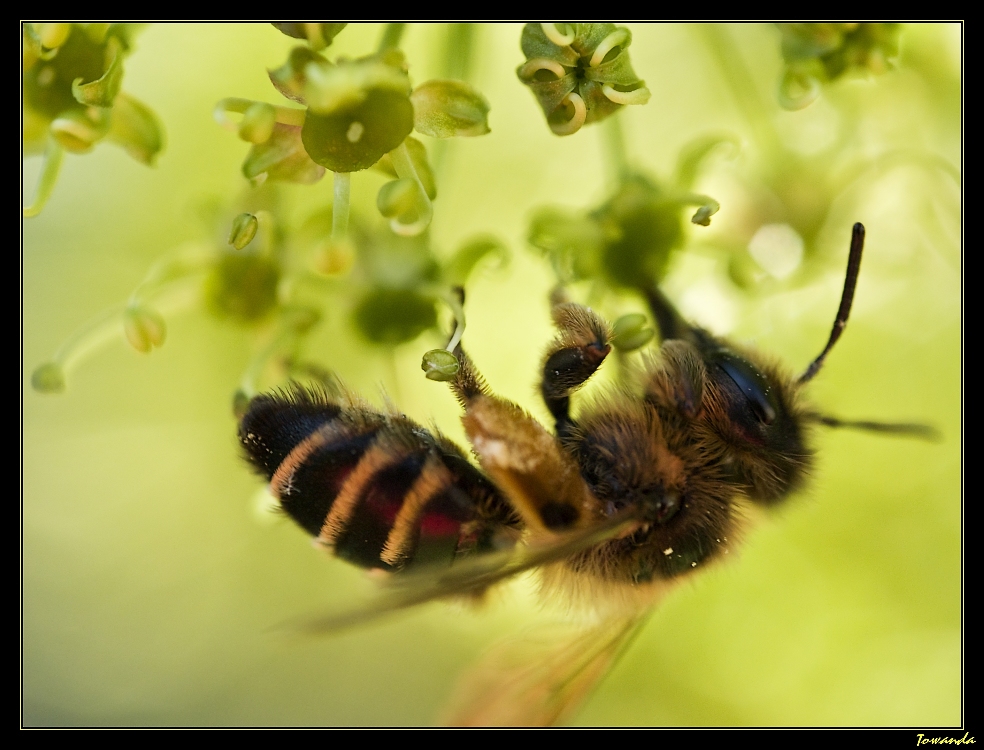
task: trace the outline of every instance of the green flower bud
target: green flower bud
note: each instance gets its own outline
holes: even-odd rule
[[[364,337],[374,343],[386,345],[395,345],[415,339],[421,333],[436,324],[437,318],[434,299],[411,290],[377,287],[364,295],[354,311],[354,321]]]
[[[71,31],[72,24],[68,23],[40,23],[35,25],[37,37],[45,49],[53,50],[62,46],[66,42]]]
[[[327,68],[309,64],[306,69],[305,98],[309,108],[302,130],[302,141],[307,152],[315,162],[335,172],[353,172],[371,167],[385,154],[399,146],[412,130],[414,113],[409,97],[409,83],[405,71],[377,58],[367,58],[362,60],[346,62]]]
[[[109,111],[96,107],[91,107],[84,110],[70,110],[53,120],[50,126],[51,134],[60,145],[67,151],[74,153],[85,153],[92,149],[96,143],[104,137],[109,130],[110,124]]]
[[[36,392],[50,394],[63,392],[65,389],[65,377],[64,372],[61,366],[54,362],[48,362],[37,367],[32,374],[31,381],[32,387]]]
[[[641,347],[647,343],[654,337],[655,333],[653,329],[647,325],[647,319],[645,315],[638,313],[632,313],[620,317],[613,326],[613,337],[611,342],[615,347],[624,352],[632,351]]]
[[[419,132],[435,138],[466,137],[483,135],[489,132],[488,120],[489,104],[481,94],[464,82],[452,80],[434,80],[426,82],[414,90],[410,97],[414,108],[414,128]]]
[[[310,45],[311,49],[319,50],[331,45],[334,39],[348,24],[344,23],[316,23],[294,22],[283,22],[271,24],[288,37],[306,40]]]
[[[404,142],[408,151],[415,170],[429,198],[433,200],[437,198],[436,182],[433,171],[430,165],[424,144],[410,135]],[[373,167],[397,179],[398,174],[393,164],[391,156],[387,152]]]
[[[627,104],[646,104],[651,93],[633,71],[626,51],[631,42],[631,35],[628,29],[608,23],[550,24],[531,24],[525,25],[520,44],[528,62],[516,69],[520,80],[531,88],[541,107],[553,132],[558,135],[568,135],[578,131],[583,124],[602,120]]]
[[[390,218],[403,216],[416,208],[418,191],[415,182],[408,179],[398,179],[386,183],[381,187],[377,195],[377,208],[384,217]]]
[[[123,318],[124,331],[127,339],[133,348],[142,353],[150,353],[153,349],[162,346],[166,337],[166,324],[162,316],[156,311],[150,308],[142,306],[130,306],[124,311]]]
[[[292,49],[285,64],[275,70],[267,70],[270,80],[280,93],[290,100],[300,103],[305,103],[304,93],[307,82],[307,66],[311,63],[326,68],[332,65],[326,58],[307,47],[300,46]]]
[[[435,349],[427,352],[423,355],[421,367],[428,379],[443,382],[452,381],[461,367],[455,355],[443,349]]]
[[[276,123],[276,112],[273,106],[262,102],[256,102],[249,107],[244,114],[238,129],[238,135],[242,140],[256,144],[263,143],[269,139]]]
[[[257,217],[250,213],[242,213],[233,220],[229,237],[227,242],[238,250],[242,250],[249,245],[255,236],[258,228],[259,223]]]
[[[257,182],[267,179],[302,184],[314,184],[323,178],[326,171],[324,167],[314,163],[305,149],[302,139],[302,131],[301,127],[276,123],[269,138],[265,141],[252,146],[242,166],[242,173],[248,179]]]

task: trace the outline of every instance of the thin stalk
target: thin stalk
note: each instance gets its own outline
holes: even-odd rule
[[[402,179],[410,179],[416,184],[418,193],[418,220],[410,224],[402,224],[397,217],[390,220],[390,226],[393,232],[402,236],[415,236],[421,234],[429,225],[433,217],[433,208],[430,199],[414,166],[405,142],[390,152],[391,159],[398,176]]]
[[[398,48],[407,24],[403,23],[389,23],[385,25],[383,33],[378,46],[377,53],[382,53],[388,50]]]
[[[717,64],[724,80],[730,88],[736,104],[739,110],[749,125],[760,149],[765,155],[781,150],[780,140],[771,120],[767,114],[767,108],[760,95],[753,78],[729,33],[718,24],[701,24],[697,26],[704,39],[706,46]]]
[[[471,72],[476,31],[476,25],[469,23],[448,23],[441,76],[445,79],[467,81]],[[437,139],[432,148],[431,163],[438,182],[447,168],[451,139]]]
[[[237,132],[240,124],[229,117],[229,113],[244,114],[252,105],[260,103],[249,99],[232,97],[220,100],[213,109],[213,117],[217,123],[225,129]],[[298,126],[303,126],[307,110],[297,108],[269,105],[274,109],[276,122],[287,125]]]
[[[345,240],[347,236],[350,210],[351,173],[334,172],[334,198],[332,208],[332,225],[331,238],[332,242],[340,242]]]
[[[625,145],[624,135],[619,112],[607,118],[601,131],[608,164],[615,184],[620,184],[628,178],[630,171]]]
[[[52,138],[50,138],[43,157],[44,161],[32,204],[23,208],[23,218],[31,218],[39,215],[47,202],[52,192],[58,176],[64,155],[64,149]]]

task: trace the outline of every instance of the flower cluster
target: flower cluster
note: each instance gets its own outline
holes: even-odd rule
[[[546,116],[549,127],[557,135],[575,134],[584,124],[604,120],[626,104],[644,104],[650,99],[650,92],[632,69],[627,50],[631,42],[631,34],[628,29],[610,23],[542,24],[529,23],[524,27],[521,40],[522,50],[528,61],[516,70],[520,80],[531,89]]]
[[[892,67],[898,54],[898,42],[901,23],[783,23],[778,25],[782,35],[781,49],[786,67],[779,88],[780,103],[788,109],[799,109],[808,105],[818,96],[821,83],[834,81],[850,71],[865,71],[879,75]]]
[[[25,154],[45,152],[45,161],[34,202],[24,209],[24,216],[33,217],[40,213],[53,188],[64,152],[86,153],[104,139],[121,146],[136,160],[151,166],[164,146],[164,130],[155,114],[142,103],[121,91],[124,58],[132,51],[132,39],[136,29],[134,24],[115,24],[23,23],[23,43],[22,80],[23,94],[23,142]]]

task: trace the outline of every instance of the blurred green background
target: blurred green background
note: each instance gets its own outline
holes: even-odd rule
[[[238,169],[248,147],[211,121],[212,106],[228,95],[281,103],[264,70],[281,65],[293,41],[262,25],[153,25],[143,32],[126,64],[125,90],[155,109],[166,127],[169,146],[153,170],[104,143],[87,156],[67,156],[53,196],[41,216],[23,223],[23,720],[26,725],[411,725],[431,723],[469,663],[496,639],[547,619],[522,581],[478,612],[436,603],[348,634],[318,639],[292,639],[273,627],[288,618],[344,604],[372,590],[362,573],[315,550],[289,521],[256,510],[259,484],[239,457],[229,399],[256,344],[255,335],[196,310],[169,318],[168,343],[150,356],[137,354],[119,338],[80,365],[63,396],[43,396],[31,391],[30,375],[80,323],[129,295],[153,260],[180,243],[203,237],[196,206],[216,197],[229,201],[247,186]],[[839,430],[819,433],[817,470],[807,491],[747,532],[738,558],[684,584],[656,612],[629,651],[573,720],[580,724],[941,726],[961,722],[961,197],[956,181],[923,158],[930,154],[961,165],[961,27],[915,24],[902,30],[899,69],[877,77],[839,81],[804,111],[783,112],[773,103],[781,68],[777,29],[745,25],[726,29],[789,153],[808,157],[845,140],[825,165],[861,164],[857,179],[823,196],[831,208],[817,240],[823,268],[807,285],[738,292],[712,253],[679,255],[665,287],[688,317],[773,355],[798,373],[823,346],[839,299],[850,225],[863,220],[869,236],[851,323],[808,395],[821,410],[843,417],[933,422],[945,438],[936,444]],[[467,346],[493,388],[545,418],[534,391],[539,358],[549,336],[550,267],[526,248],[528,216],[539,205],[586,208],[603,202],[608,185],[597,125],[564,139],[551,135],[532,96],[517,80],[520,26],[494,25],[478,34],[472,82],[491,102],[491,135],[453,142],[435,209],[433,245],[448,251],[475,232],[491,232],[509,244],[513,258],[507,270],[478,274],[469,288]],[[755,175],[767,171],[706,33],[685,25],[633,25],[632,64],[654,94],[649,104],[620,112],[633,167],[669,176],[682,145],[705,132],[734,132],[746,145],[737,155],[712,160],[696,185],[723,206],[709,229],[688,227],[691,242],[728,242],[755,220]],[[423,379],[419,356],[441,342],[429,333],[391,353],[359,344],[342,315],[329,316],[313,350],[319,360],[377,405],[387,396],[413,417],[463,439],[454,402],[445,386]],[[403,43],[415,84],[437,75],[442,27],[410,26]],[[332,198],[329,181],[284,189],[287,212],[298,221]],[[355,56],[374,50],[380,27],[352,24],[327,52]],[[353,205],[371,212],[380,177],[360,172],[353,177]],[[24,194],[32,194],[40,159],[24,161]]]

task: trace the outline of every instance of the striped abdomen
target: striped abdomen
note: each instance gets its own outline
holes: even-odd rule
[[[337,403],[321,393],[295,388],[289,392],[259,396],[252,401],[240,425],[239,438],[251,463],[270,481],[270,489],[291,517],[340,557],[367,568],[401,569],[412,563],[450,562],[464,554],[513,544],[518,534],[519,520],[495,486],[467,461],[460,449],[441,435],[436,436],[402,415],[381,414],[364,407]]]

